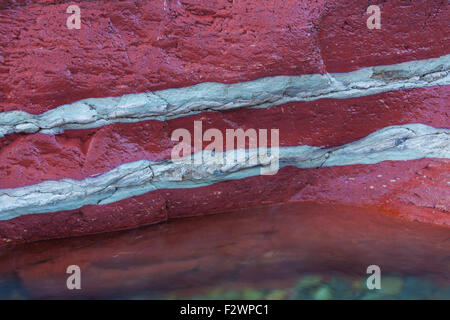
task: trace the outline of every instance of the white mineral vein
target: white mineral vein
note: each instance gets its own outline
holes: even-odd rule
[[[91,98],[64,105],[38,115],[16,110],[0,113],[0,137],[16,132],[32,133],[39,132],[50,134],[60,133],[68,129],[82,129],[93,128],[119,122],[137,122],[147,120],[165,120],[206,111],[220,111],[239,108],[266,108],[296,101],[310,101],[325,98],[334,98],[343,99],[371,95],[389,91],[450,84],[450,55],[445,55],[438,58],[407,62],[393,65],[369,67],[347,73],[317,74],[294,76],[277,76],[262,78],[257,80],[232,84],[204,83],[183,88],[169,89],[159,91],[124,95],[119,97]]]
[[[56,181],[47,181],[30,186],[8,189],[0,189],[0,220],[6,220],[26,214],[76,209],[89,204],[106,204],[144,194],[153,190],[171,188],[187,188],[210,185],[216,182],[259,175],[262,168],[270,167],[270,161],[251,163],[250,158],[257,156],[257,152],[246,152],[245,157],[239,161],[220,163],[216,157],[222,158],[234,150],[223,153],[216,153],[214,158],[210,152],[202,151],[203,164],[190,164],[186,161],[176,161],[168,160],[157,162],[142,160],[123,164],[105,173],[82,180],[64,179]],[[289,165],[301,168],[311,168],[325,166],[340,166],[356,164],[373,164],[389,160],[411,160],[423,158],[450,158],[450,129],[438,129],[421,124],[410,124],[398,126],[392,126],[381,129],[360,140],[337,147],[327,148],[304,146],[280,147],[278,158],[276,149],[270,149],[272,160],[279,163],[280,168]]]

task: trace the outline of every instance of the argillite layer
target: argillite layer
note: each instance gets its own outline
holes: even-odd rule
[[[94,1],[78,3],[81,10],[81,29],[67,29],[66,22],[69,2],[31,1],[5,1],[0,6],[0,244],[64,237],[136,227],[178,217],[190,216],[291,201],[332,202],[378,208],[407,219],[450,226],[450,91],[449,4],[446,0],[373,2],[381,8],[381,29],[367,28],[367,1],[225,1]],[[252,162],[252,149],[248,142],[246,155],[232,165],[218,162],[207,148],[210,141],[203,141],[192,157],[203,156],[204,162],[172,161],[171,154],[178,142],[170,139],[175,129],[185,129],[195,137],[194,121],[202,124],[202,130],[214,129],[225,136],[228,129],[279,130],[279,147],[268,144],[268,152],[276,157],[279,169],[275,175],[260,174],[270,167],[270,162]],[[236,151],[223,141],[223,156]]]

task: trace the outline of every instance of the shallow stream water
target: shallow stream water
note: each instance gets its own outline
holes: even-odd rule
[[[416,222],[405,221],[373,209],[305,203],[273,206],[199,217],[180,219],[132,230],[67,239],[52,240],[0,248],[0,299],[80,298],[143,299],[209,298],[214,299],[450,299],[450,229]],[[66,270],[69,265],[78,265],[81,270],[81,290],[68,290],[66,284],[67,276]],[[366,281],[369,276],[366,272],[369,265],[378,265],[381,270],[381,289],[368,290]]]

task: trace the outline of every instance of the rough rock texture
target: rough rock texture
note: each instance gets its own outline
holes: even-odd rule
[[[168,219],[222,212],[250,207],[267,205],[290,201],[315,201],[319,203],[331,203],[378,207],[387,213],[413,220],[442,225],[450,225],[448,216],[450,211],[448,200],[450,196],[449,180],[450,160],[421,159],[412,161],[388,161],[373,165],[358,165],[338,167],[325,167],[314,169],[298,169],[294,167],[283,168],[275,176],[258,176],[215,184],[188,190],[180,189],[163,190],[154,192],[102,206],[91,205],[75,210],[41,214],[26,215],[0,223],[0,234],[2,243],[30,241],[63,237],[131,228],[146,224],[164,221]]]
[[[81,30],[67,30],[66,25],[68,1],[39,1],[7,2],[0,12],[0,88],[0,110],[24,110],[36,114],[63,104],[86,98],[114,96],[131,93],[185,86],[208,81],[215,81],[227,83],[256,79],[267,76],[351,71],[366,66],[382,65],[441,56],[450,52],[449,29],[450,7],[447,0],[409,1],[399,0],[374,2],[369,4],[379,4],[382,12],[382,30],[368,30],[366,24],[368,3],[364,0],[316,1],[304,0],[268,1],[188,0],[172,1],[157,0],[153,1],[89,1],[80,3],[82,22]]]
[[[238,154],[234,148],[225,152],[205,150],[176,160],[154,162],[146,160],[125,163],[100,175],[78,180],[68,178],[56,181],[46,181],[24,187],[0,190],[0,220],[6,220],[27,214],[75,209],[91,204],[104,205],[157,190],[172,188],[193,188],[230,180],[240,179],[268,173],[276,174],[281,167],[294,166],[302,169],[363,164],[369,165],[387,161],[405,161],[426,158],[450,158],[450,130],[438,129],[420,124],[411,124],[404,126],[391,126],[378,131],[361,140],[334,148],[323,148],[304,145],[300,146],[276,148],[272,146],[266,152],[253,148]]]
[[[124,1],[88,1],[80,3],[82,23],[81,30],[67,30],[66,25],[68,1],[49,0],[0,2],[0,193],[8,195],[6,188],[26,188],[50,180],[73,179],[80,180],[105,173],[123,164],[141,160],[160,161],[169,159],[174,142],[169,139],[174,129],[185,128],[192,132],[194,120],[202,121],[204,129],[280,129],[280,145],[284,147],[306,146],[345,149],[345,145],[391,126],[421,124],[444,130],[435,151],[425,139],[413,148],[403,149],[405,140],[399,138],[395,147],[408,154],[368,164],[364,159],[344,165],[303,169],[287,166],[274,176],[251,176],[192,189],[163,188],[107,204],[87,205],[79,209],[31,214],[0,222],[0,243],[21,242],[130,228],[178,217],[218,212],[285,201],[317,201],[379,206],[386,212],[410,219],[450,226],[448,138],[449,119],[449,30],[450,6],[447,0],[373,2],[381,6],[381,30],[367,30],[367,1],[358,0],[192,1],[188,0]],[[126,108],[112,115],[113,122],[104,121],[120,106],[113,101],[125,101],[122,95],[139,93],[149,97],[152,103]],[[100,100],[106,116],[91,128],[92,112],[99,106],[79,101],[88,98],[108,98]],[[284,80],[275,76],[298,76],[298,82],[282,86]],[[242,83],[246,81],[264,82],[261,77],[269,77],[264,88]],[[159,111],[155,117],[136,117],[135,112],[150,112]],[[182,88],[197,84],[205,90],[196,91]],[[203,84],[208,81],[233,84],[232,88],[215,84]],[[380,141],[366,148],[375,150],[386,141]],[[193,94],[194,99],[186,101],[186,90]],[[137,123],[128,123],[125,114]],[[439,59],[437,65],[426,59]],[[432,155],[436,159],[417,159]],[[348,156],[344,152],[337,163]]]
[[[91,98],[64,105],[38,115],[34,115],[18,110],[0,113],[0,137],[15,133],[38,133],[54,134],[73,129],[89,129],[116,123],[133,123],[148,120],[158,120],[162,121],[207,111],[225,111],[242,108],[268,108],[298,101],[311,101],[329,98],[343,99],[376,94],[389,91],[445,85],[450,84],[450,54],[438,58],[412,61],[386,66],[369,67],[346,73],[334,73],[293,76],[277,76],[233,84],[225,84],[209,82],[187,87],[104,98]]]
[[[194,136],[194,121],[202,121],[203,131],[216,127],[225,135],[227,129],[271,128],[279,128],[280,146],[310,145],[314,146],[335,147],[363,138],[369,134],[388,126],[412,123],[422,123],[438,128],[448,128],[449,120],[447,102],[450,98],[450,86],[397,91],[363,97],[343,100],[339,99],[325,99],[309,102],[298,102],[268,109],[238,110],[223,113],[219,112],[182,117],[165,122],[153,121],[145,121],[138,124],[116,124],[90,130],[70,130],[58,135],[32,134],[22,136],[0,150],[0,188],[13,188],[38,183],[47,180],[57,180],[65,178],[81,179],[108,171],[123,163],[146,159],[156,161],[169,159],[175,142],[171,140],[171,134],[175,129],[186,128]],[[203,148],[210,142],[204,141]],[[227,146],[224,140],[224,151]],[[8,143],[5,138],[4,145]]]

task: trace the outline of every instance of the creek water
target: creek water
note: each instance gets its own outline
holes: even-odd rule
[[[222,299],[450,299],[450,228],[402,220],[373,209],[307,203],[248,209],[220,214],[180,219],[137,229],[75,238],[46,241],[0,248],[0,298],[7,299],[78,298],[137,299],[217,298]],[[66,268],[75,264],[81,268],[81,290],[68,290],[66,284],[67,277]],[[366,285],[367,269],[371,265],[378,265],[381,271],[381,289],[369,290]]]

